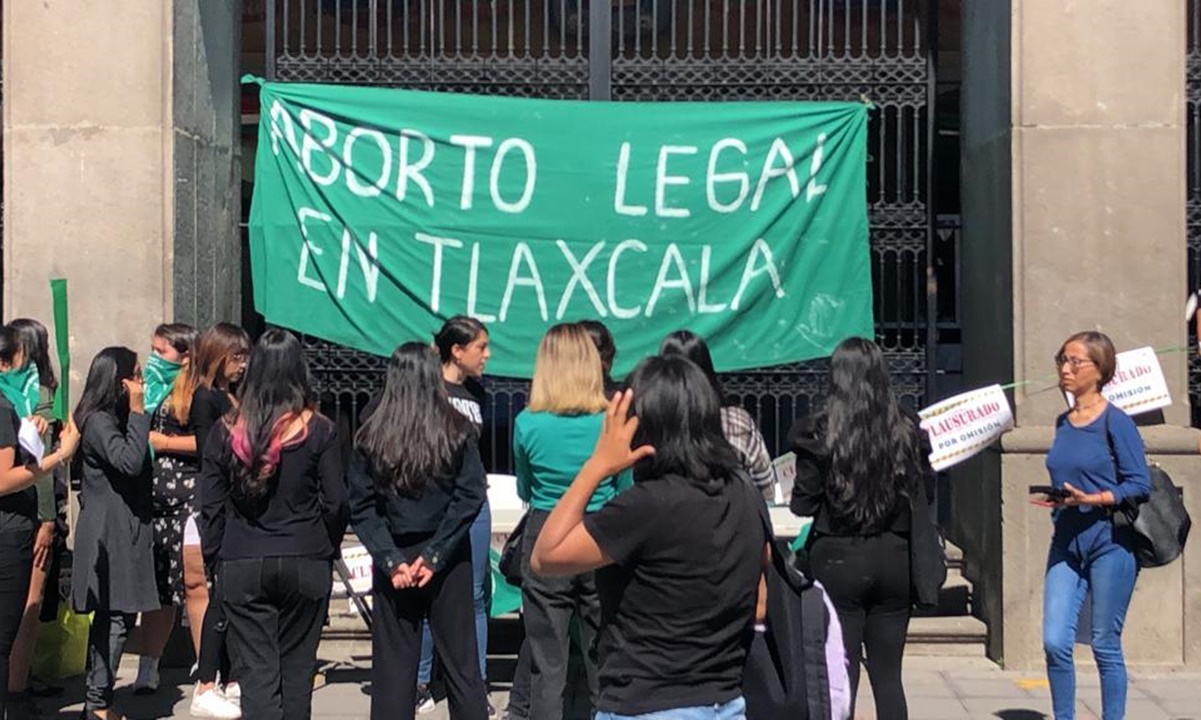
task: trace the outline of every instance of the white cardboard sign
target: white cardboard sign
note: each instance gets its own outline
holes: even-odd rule
[[[994,442],[1014,425],[1012,411],[1007,398],[1000,385],[992,385],[946,399],[920,411],[921,427],[928,434],[932,447],[929,458],[934,470],[940,471],[972,457]]]
[[[1131,416],[1168,406],[1172,401],[1158,357],[1150,346],[1120,353],[1116,356],[1117,364],[1113,380],[1102,389],[1102,393],[1109,402]],[[1069,397],[1069,405],[1074,404],[1073,399]]]

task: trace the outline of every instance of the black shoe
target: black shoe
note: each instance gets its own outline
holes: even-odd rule
[[[61,696],[64,692],[64,687],[46,684],[36,681],[31,682],[27,691],[31,697],[44,698]]]
[[[9,693],[5,717],[6,720],[32,720],[40,716],[27,691],[17,693]]]
[[[420,714],[428,713],[434,710],[436,706],[436,702],[427,684],[421,683],[417,685],[416,708],[416,712]]]

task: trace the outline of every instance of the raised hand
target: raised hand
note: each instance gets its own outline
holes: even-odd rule
[[[654,454],[654,448],[648,445],[632,448],[633,439],[639,424],[639,419],[629,415],[633,397],[633,390],[628,390],[614,394],[604,417],[603,427],[592,456],[588,462],[606,477],[616,475],[632,466],[640,460]]]

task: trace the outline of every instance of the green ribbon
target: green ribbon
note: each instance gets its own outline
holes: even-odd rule
[[[154,413],[169,394],[177,376],[178,376],[183,364],[166,360],[156,353],[151,353],[143,368],[144,398],[145,409],[148,414]]]
[[[66,279],[54,279],[50,281],[52,299],[56,347],[60,370],[59,383],[54,397],[53,416],[58,420],[65,423],[69,415],[69,387],[70,367],[67,284]]]
[[[0,372],[0,391],[11,404],[20,418],[26,418],[32,415],[38,403],[40,390],[39,376],[36,364],[29,362],[23,368]]]

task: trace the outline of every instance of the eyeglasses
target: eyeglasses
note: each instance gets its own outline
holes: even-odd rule
[[[1095,364],[1091,359],[1072,357],[1061,353],[1054,356],[1054,361],[1057,368],[1061,368],[1066,362],[1070,367],[1072,372],[1076,372],[1083,366],[1089,364]]]

